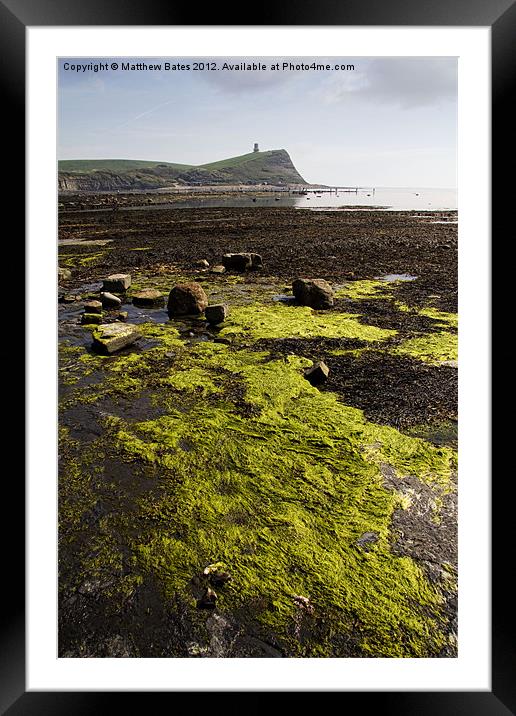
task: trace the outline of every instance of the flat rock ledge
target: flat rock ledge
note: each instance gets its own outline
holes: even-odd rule
[[[111,354],[134,343],[141,335],[137,327],[133,325],[118,323],[100,324],[93,333],[93,348],[100,353],[107,354]]]
[[[131,285],[131,276],[128,274],[115,274],[109,276],[103,280],[103,291],[107,292],[124,293]]]
[[[165,300],[165,296],[160,291],[153,289],[145,289],[135,293],[132,295],[133,305],[140,307],[160,307],[164,306]]]

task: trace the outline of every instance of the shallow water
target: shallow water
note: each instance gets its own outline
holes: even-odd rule
[[[144,205],[145,209],[154,210],[162,208],[191,208],[286,207],[317,210],[332,209],[367,209],[439,211],[457,210],[457,191],[453,189],[419,188],[378,188],[368,190],[327,192],[319,194],[311,192],[306,195],[291,194],[287,192],[272,192],[267,196],[247,192],[243,194],[230,194],[211,198],[206,195],[197,198],[163,204]],[[141,207],[127,207],[128,210],[141,209]]]
[[[401,282],[409,281],[413,281],[417,279],[417,276],[409,275],[411,274],[388,274],[383,276],[377,277],[377,281],[378,280],[389,282],[403,281]]]

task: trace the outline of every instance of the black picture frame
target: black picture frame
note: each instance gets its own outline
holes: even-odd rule
[[[4,135],[15,149],[10,167],[9,185],[24,186],[25,108],[25,29],[32,26],[128,26],[133,25],[212,26],[251,25],[360,26],[475,26],[492,27],[492,101],[493,173],[494,185],[492,197],[493,235],[500,230],[500,218],[511,203],[511,183],[501,180],[501,166],[506,164],[513,134],[510,86],[514,76],[513,53],[516,35],[516,6],[512,0],[432,0],[431,4],[418,0],[348,0],[339,4],[332,0],[319,0],[316,7],[300,0],[293,4],[267,4],[243,7],[241,3],[204,6],[199,24],[199,8],[191,4],[174,5],[156,0],[90,0],[86,3],[75,0],[0,0],[0,46],[4,60],[0,67],[3,107]],[[376,709],[384,713],[442,716],[474,715],[505,716],[516,713],[516,663],[513,639],[515,616],[513,592],[507,586],[509,552],[512,541],[512,501],[506,499],[503,478],[495,475],[492,484],[493,527],[492,532],[492,690],[464,692],[347,692],[340,694],[342,707],[347,708],[355,698],[360,709]],[[0,625],[0,712],[15,716],[26,714],[101,714],[121,705],[118,699],[129,696],[133,709],[158,693],[86,692],[25,692],[25,542],[23,525],[24,481],[17,479],[4,486],[6,502],[17,515],[9,534],[9,547],[3,554],[3,575],[9,575],[2,591],[4,602]],[[199,691],[195,696],[195,711],[205,700]],[[177,694],[159,693],[170,701]],[[20,205],[19,217],[24,217],[24,208]]]

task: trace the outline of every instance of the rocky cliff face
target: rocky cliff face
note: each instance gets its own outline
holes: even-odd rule
[[[142,170],[113,171],[101,170],[82,172],[59,172],[58,179],[59,191],[107,191],[164,188],[173,184],[190,185],[229,184],[305,184],[306,182],[296,169],[287,151],[282,149],[255,153],[206,165],[181,170],[161,164]]]

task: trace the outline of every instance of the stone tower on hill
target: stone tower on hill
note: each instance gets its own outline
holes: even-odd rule
[[[255,152],[259,152],[259,147],[258,143],[254,143],[254,147],[253,151]]]

